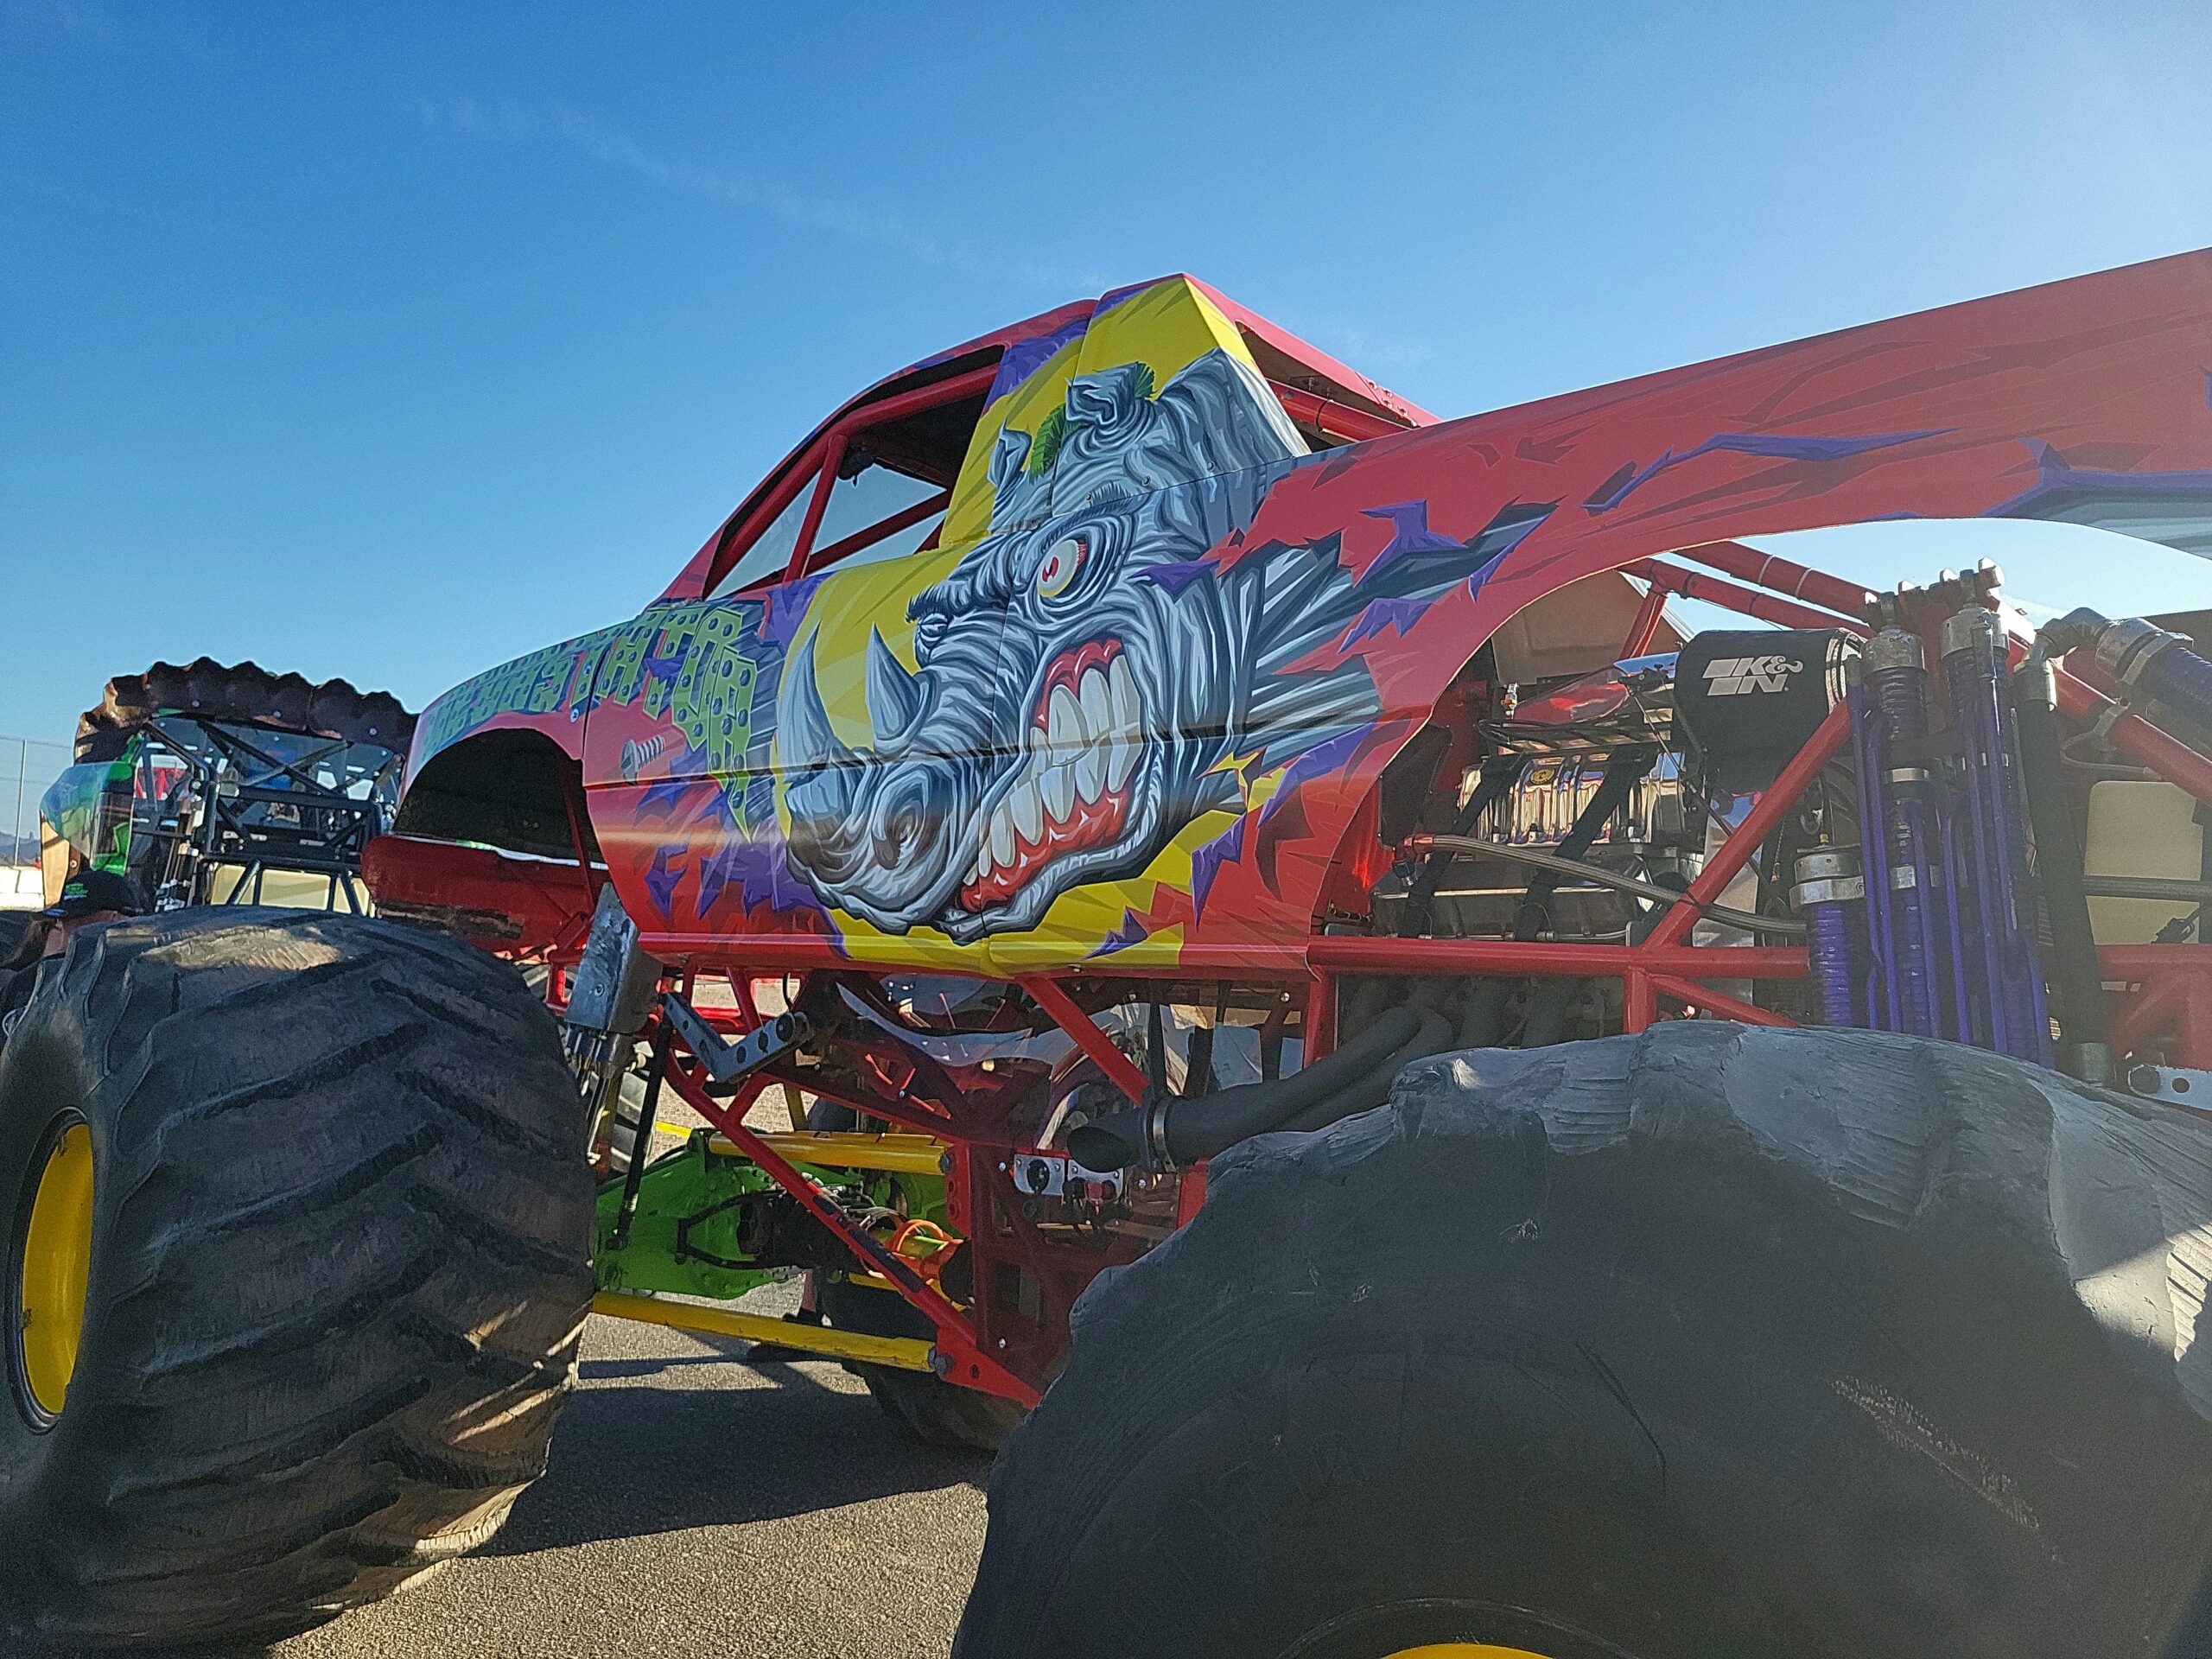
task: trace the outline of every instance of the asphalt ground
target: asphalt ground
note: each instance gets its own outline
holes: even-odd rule
[[[881,1414],[857,1381],[833,1363],[745,1363],[746,1345],[594,1316],[586,1328],[580,1383],[557,1427],[548,1474],[521,1497],[508,1524],[483,1553],[460,1560],[411,1590],[276,1646],[223,1650],[222,1659],[929,1659],[946,1655],[984,1536],[986,1455],[925,1447]],[[755,1291],[741,1306],[778,1313],[796,1304],[795,1286]]]

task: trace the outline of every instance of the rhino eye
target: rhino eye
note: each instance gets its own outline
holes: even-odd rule
[[[1086,551],[1086,543],[1080,537],[1069,537],[1057,543],[1048,550],[1035,574],[1035,590],[1039,596],[1048,599],[1056,598],[1066,590],[1076,576]]]

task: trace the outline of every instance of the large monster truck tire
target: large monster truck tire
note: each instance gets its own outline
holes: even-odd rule
[[[579,1102],[550,1018],[512,969],[464,944],[387,921],[226,908],[116,923],[80,938],[0,1053],[0,1223],[4,1223],[8,1398],[0,1401],[0,1619],[13,1634],[69,1646],[269,1640],[376,1598],[488,1539],[544,1464],[592,1286],[588,1257],[594,1201]]]
[[[1437,1648],[1572,1659],[1995,1659],[2028,1655],[2180,1659],[2211,1651],[2200,1596],[2212,1545],[2212,1332],[2197,1328],[2212,1249],[2212,1122],[2091,1092],[2052,1074],[1962,1048],[1880,1035],[1682,1024],[1607,1041],[1443,1056],[1408,1068],[1386,1106],[1314,1135],[1263,1136],[1215,1160],[1207,1204],[1188,1229],[1081,1299],[1071,1363],[994,1471],[988,1541],[955,1650],[959,1658],[1382,1659]]]
[[[143,674],[118,676],[105,685],[101,703],[80,716],[77,735],[79,760],[114,759],[129,734],[169,709],[218,720],[251,721],[383,747],[404,753],[411,740],[415,718],[389,692],[361,692],[343,678],[312,683],[297,673],[272,674],[251,662],[226,666],[204,656],[187,666],[157,662]]]
[[[917,1371],[848,1361],[843,1368],[863,1381],[880,1410],[926,1445],[996,1452],[1027,1414],[1017,1403]],[[879,1336],[933,1340],[936,1328],[925,1316],[894,1293],[817,1274],[817,1309],[832,1327]],[[818,1100],[808,1109],[808,1128],[817,1132],[840,1132],[853,1129],[860,1121],[852,1109]]]
[[[918,1371],[849,1361],[845,1368],[863,1380],[880,1411],[919,1440],[931,1446],[998,1452],[1027,1414],[1017,1402],[963,1387]],[[843,1281],[825,1281],[819,1289],[819,1306],[829,1324],[835,1328],[888,1337],[933,1339],[936,1329],[927,1318],[895,1294]]]

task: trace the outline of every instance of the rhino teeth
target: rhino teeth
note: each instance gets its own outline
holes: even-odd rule
[[[1045,767],[1041,783],[1044,810],[1054,822],[1064,822],[1071,812],[1075,793],[1072,768],[1065,765],[1055,765]]]
[[[1052,748],[1069,753],[1088,743],[1088,735],[1084,729],[1081,705],[1076,695],[1065,684],[1055,688],[1049,697],[1046,741]]]
[[[1132,669],[1126,657],[1117,654],[1102,666],[1087,667],[1074,685],[1058,683],[1046,696],[1018,763],[1019,774],[978,829],[975,857],[961,885],[972,888],[997,874],[1020,870],[1067,843],[1060,838],[1077,823],[1089,823],[1086,841],[1103,837],[1098,815],[1082,811],[1126,789],[1141,754],[1143,738],[1142,711]]]
[[[1107,685],[1111,702],[1109,729],[1114,733],[1108,753],[1107,787],[1117,791],[1123,787],[1134,767],[1142,740],[1141,709],[1127,658],[1117,656],[1109,665]]]
[[[1103,748],[1095,745],[1084,750],[1074,766],[1076,789],[1085,802],[1096,802],[1103,791],[1106,779],[1106,759]]]
[[[1006,802],[1011,811],[1014,829],[1023,841],[1034,843],[1041,838],[1044,822],[1043,806],[1032,767],[1012,791]]]

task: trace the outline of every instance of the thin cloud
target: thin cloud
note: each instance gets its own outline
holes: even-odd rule
[[[509,103],[489,107],[469,97],[453,99],[442,105],[423,99],[418,108],[423,124],[433,130],[450,130],[478,137],[518,141],[532,137],[538,124],[528,111]]]
[[[896,252],[915,263],[986,280],[1010,281],[1064,293],[1096,292],[1108,284],[1099,274],[1022,259],[995,246],[946,238],[899,217],[792,189],[779,181],[721,172],[648,149],[620,128],[576,111],[562,109],[543,122],[529,109],[509,104],[487,105],[467,97],[420,104],[422,123],[430,129],[510,142],[532,141],[542,133],[562,142],[600,165],[632,174],[660,188],[766,215],[790,225]]]
[[[205,38],[203,20],[176,11],[162,13],[142,7],[126,8],[123,18],[97,0],[46,0],[46,3],[26,3],[20,0],[8,10],[6,22],[66,36],[80,48],[123,55],[167,55],[201,63],[220,62],[222,57]]]

